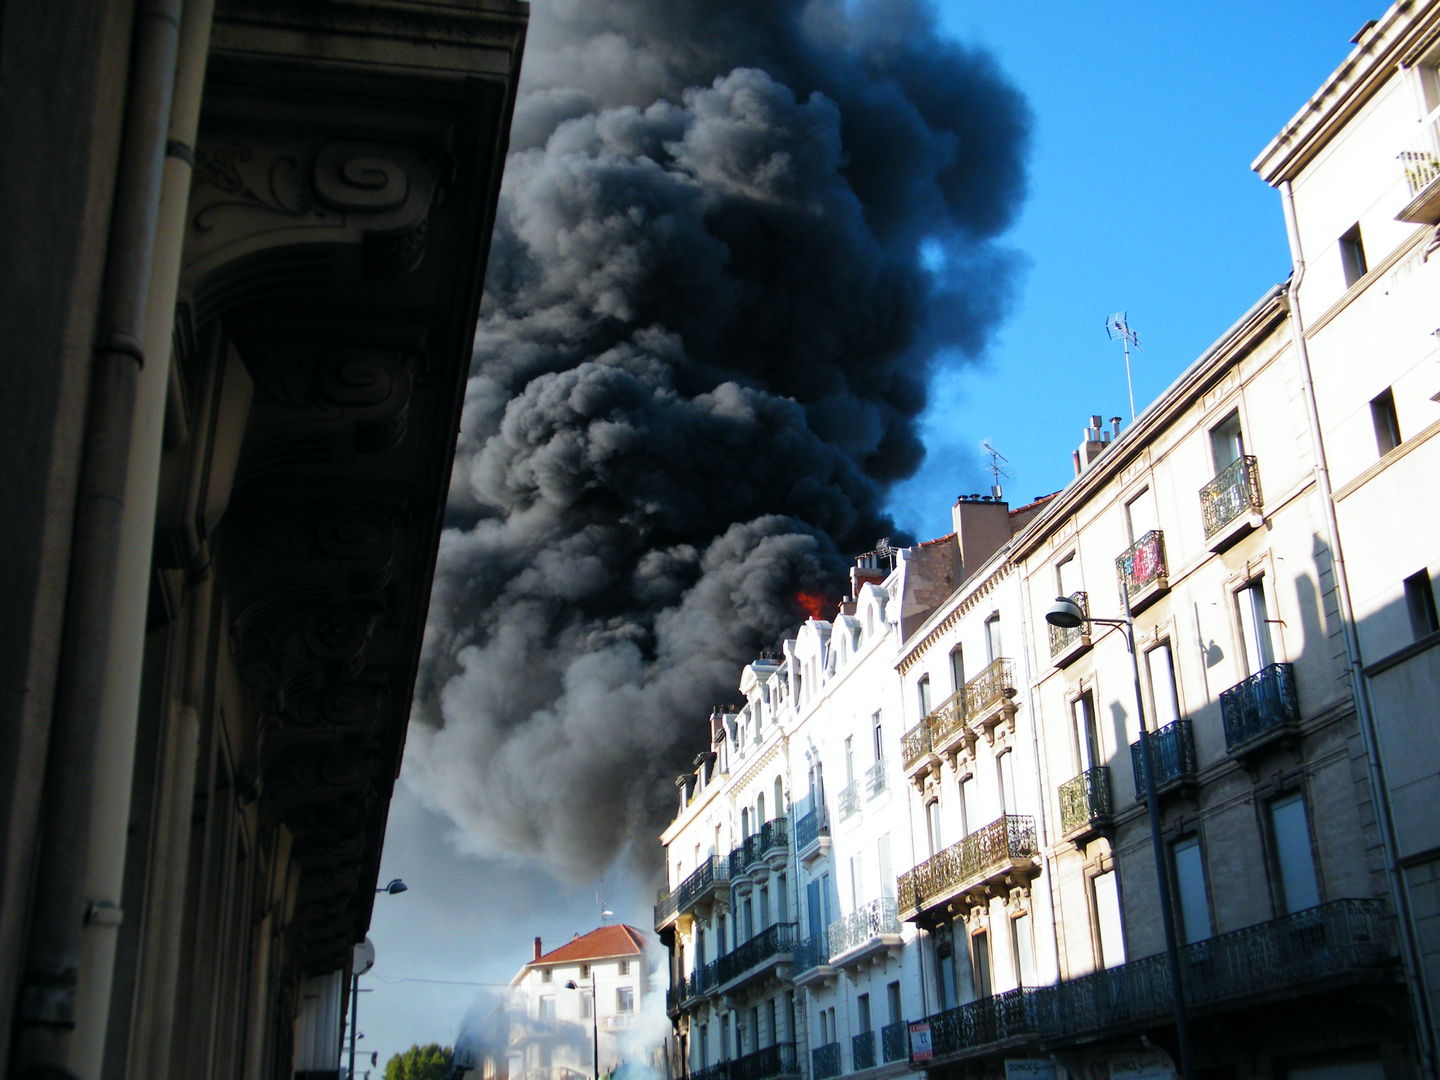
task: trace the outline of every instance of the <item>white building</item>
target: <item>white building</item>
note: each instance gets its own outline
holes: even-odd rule
[[[510,1031],[509,1080],[565,1080],[582,1077],[594,1079],[597,1056],[600,1076],[605,1076],[626,1063],[638,1059],[650,1063],[653,1048],[637,1044],[635,1036],[644,998],[649,989],[651,939],[641,931],[625,924],[604,925],[545,953],[540,938],[535,937],[533,958],[511,980],[506,1005]]]

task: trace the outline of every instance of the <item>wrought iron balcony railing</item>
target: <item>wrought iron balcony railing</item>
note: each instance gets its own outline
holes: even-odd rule
[[[843,822],[858,811],[860,804],[859,782],[852,781],[840,791],[837,801],[839,819]]]
[[[1436,112],[1422,128],[1415,140],[1396,157],[1401,163],[1410,198],[1416,199],[1440,179],[1440,112]]]
[[[1383,902],[1371,900],[1338,900],[1185,947],[1181,956],[1185,1000],[1189,1006],[1207,1006],[1285,991],[1307,992],[1325,978],[1368,973],[1386,978],[1393,955]],[[957,1055],[1028,1033],[1050,1042],[1068,1039],[1084,1040],[1127,1023],[1164,1020],[1174,1012],[1168,959],[1163,953],[1047,987],[1018,989],[929,1017],[933,1057]]]
[[[888,762],[882,758],[867,770],[865,776],[865,784],[868,796],[873,798],[887,789],[887,780]]]
[[[873,1031],[868,1031],[852,1036],[852,1071],[859,1071],[875,1067],[875,1035]]]
[[[883,1060],[887,1063],[908,1058],[909,1054],[908,1035],[908,1025],[903,1021],[898,1021],[881,1028],[881,1039]]]
[[[788,819],[778,817],[764,823],[759,830],[746,838],[730,852],[728,860],[729,871],[732,877],[743,873],[752,867],[763,862],[766,853],[774,849],[784,850],[788,842]]]
[[[1193,779],[1197,773],[1197,760],[1194,746],[1192,721],[1182,719],[1163,726],[1149,737],[1151,753],[1156,762],[1155,783],[1157,790],[1184,779]],[[1144,760],[1141,742],[1131,743],[1132,761],[1136,785],[1137,799],[1143,799],[1145,790]]]
[[[657,932],[664,928],[678,913],[678,895],[674,892],[667,893],[663,889],[658,892],[657,902],[654,908],[654,925]]]
[[[1048,628],[1051,657],[1058,656],[1089,633],[1089,622],[1070,628],[1061,627],[1051,624]],[[1077,591],[1067,598],[1078,605],[1082,613],[1088,617],[1088,594],[1083,591]]]
[[[1267,733],[1299,722],[1300,716],[1292,664],[1276,662],[1219,695],[1227,748],[1231,750]]]
[[[711,856],[703,862],[675,889],[667,896],[663,897],[655,907],[655,918],[657,930],[677,913],[686,911],[697,902],[709,895],[712,890],[728,881],[730,875],[731,861],[722,857]]]
[[[793,970],[797,976],[821,966],[828,964],[830,953],[828,934],[825,930],[795,945],[792,951]]]
[[[998,704],[1013,698],[1016,688],[1013,659],[999,656],[977,675],[965,683],[965,708],[968,719],[973,721]]]
[[[901,930],[896,899],[883,897],[864,904],[855,911],[831,923],[828,929],[830,948],[830,957],[832,961],[860,947],[884,934],[900,934]]]
[[[902,735],[902,754],[903,766],[907,772],[920,762],[930,753],[932,746],[930,728],[924,718],[920,723]]]
[[[1206,540],[1214,536],[1242,515],[1262,511],[1263,501],[1256,456],[1240,456],[1199,490]]]
[[[797,1060],[795,1043],[791,1042],[779,1042],[730,1061],[727,1080],[769,1080],[774,1077],[799,1075]]]
[[[833,1042],[817,1048],[812,1051],[812,1074],[813,1080],[829,1080],[840,1075],[842,1070],[841,1053],[841,1046],[839,1042]]]
[[[828,812],[822,804],[797,819],[795,830],[795,845],[797,852],[804,852],[821,837],[829,835]]]
[[[1168,574],[1162,530],[1153,530],[1142,536],[1116,560],[1117,570],[1123,586],[1128,592],[1132,606],[1153,586],[1168,578]]]
[[[791,952],[796,938],[795,924],[786,922],[773,924],[719,959],[717,973],[719,984],[728,983],[753,969]]]
[[[715,1063],[690,1073],[690,1080],[729,1080],[729,1069],[731,1063],[727,1061]]]
[[[899,877],[898,885],[898,908],[900,912],[917,913],[937,900],[947,898],[998,873],[1008,873],[1017,862],[1027,862],[1039,855],[1034,818],[1029,816],[1007,815],[972,833]]]
[[[783,850],[788,846],[789,832],[789,822],[787,817],[776,817],[764,823],[759,834],[760,839],[759,844],[761,854],[774,850]]]
[[[1110,771],[1107,766],[1097,766],[1084,772],[1061,785],[1058,791],[1061,814],[1062,833],[1067,836],[1090,827],[1110,817],[1113,811]]]

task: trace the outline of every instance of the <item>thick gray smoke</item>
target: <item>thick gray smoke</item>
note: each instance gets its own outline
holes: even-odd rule
[[[594,875],[635,837],[637,853],[658,856],[654,833],[674,807],[670,780],[703,745],[707,708],[734,699],[739,666],[798,624],[798,592],[839,594],[847,553],[894,531],[880,508],[888,483],[912,473],[924,455],[916,430],[936,349],[976,355],[1007,307],[1016,261],[992,243],[1023,198],[1027,109],[986,57],[937,37],[931,10],[917,0],[536,0],[471,377],[410,742],[409,777],[485,851],[534,855],[565,876]]]

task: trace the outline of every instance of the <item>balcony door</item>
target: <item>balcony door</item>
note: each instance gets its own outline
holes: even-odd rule
[[[1198,836],[1190,836],[1176,841],[1171,846],[1182,927],[1182,935],[1186,944],[1192,944],[1209,939],[1213,934],[1204,869],[1203,857]]]
[[[1093,692],[1088,690],[1072,703],[1072,713],[1077,761],[1081,775],[1098,766],[1102,760],[1099,744],[1094,705]]]
[[[1093,876],[1092,881],[1092,890],[1095,909],[1095,921],[1099,942],[1100,962],[1107,969],[1124,964],[1126,960],[1120,899],[1118,892],[1118,880],[1116,872],[1112,870]]]
[[[1211,430],[1210,434],[1215,466],[1216,475],[1245,455],[1244,442],[1238,412],[1233,412]]]
[[[1235,594],[1242,634],[1242,645],[1247,674],[1254,675],[1274,663],[1274,651],[1264,587],[1264,577],[1254,579]]]
[[[1179,706],[1171,645],[1165,641],[1145,653],[1146,666],[1150,684],[1153,716],[1153,729],[1158,730],[1179,719]]]
[[[1270,803],[1270,822],[1284,910],[1288,914],[1315,907],[1321,902],[1304,800],[1301,794],[1295,793],[1278,799]]]
[[[953,692],[958,692],[965,686],[965,668],[962,647],[957,645],[950,654],[950,662],[952,677]]]
[[[825,929],[825,925],[822,920],[821,882],[817,881],[812,881],[807,884],[807,906],[810,936],[817,939]]]
[[[918,696],[920,715],[922,720],[932,712],[932,700],[930,679],[928,673],[921,676],[918,685]]]
[[[861,853],[856,853],[849,858],[850,870],[852,911],[858,911],[865,902],[863,883],[863,861]]]
[[[989,938],[987,931],[979,931],[971,936],[971,944],[972,966],[975,992],[978,998],[989,998],[993,994],[991,974]]]
[[[942,841],[939,800],[935,799],[926,804],[926,812],[927,832],[931,856],[937,855],[942,849]]]
[[[1003,656],[1003,650],[1001,632],[1001,618],[998,613],[990,616],[985,622],[985,626],[988,662],[992,663]]]
[[[1149,532],[1158,529],[1158,519],[1153,492],[1147,487],[1125,504],[1125,514],[1129,540],[1132,545]]]

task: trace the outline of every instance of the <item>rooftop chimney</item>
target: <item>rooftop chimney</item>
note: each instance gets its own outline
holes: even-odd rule
[[[1097,414],[1090,416],[1090,426],[1082,431],[1082,442],[1074,457],[1074,461],[1077,477],[1097,458],[1110,443],[1112,436],[1112,432],[1102,427],[1102,417]],[[1118,435],[1119,423],[1118,418],[1112,418],[1115,434]]]
[[[540,936],[536,936],[534,939],[533,948],[533,961],[539,961],[542,955],[542,940]]]

